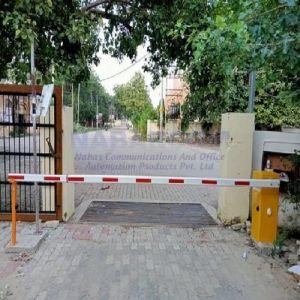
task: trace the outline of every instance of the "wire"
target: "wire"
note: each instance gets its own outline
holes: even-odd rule
[[[100,79],[100,82],[102,82],[113,78],[119,75],[128,70],[135,65],[145,58],[145,57],[149,55],[149,53],[146,53],[145,55],[138,60],[131,64],[131,65],[115,74],[110,76],[103,79]]]
[[[256,15],[250,17],[247,19],[246,17],[246,21],[251,21],[255,19],[257,20],[257,17],[260,16],[267,14],[268,14],[268,13],[273,11],[284,7],[289,7],[285,5],[279,5],[273,8],[268,10]]]

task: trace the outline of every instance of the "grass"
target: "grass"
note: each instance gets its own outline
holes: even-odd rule
[[[90,127],[86,127],[79,124],[74,124],[73,131],[75,133],[84,133],[94,131],[100,130],[103,128]]]

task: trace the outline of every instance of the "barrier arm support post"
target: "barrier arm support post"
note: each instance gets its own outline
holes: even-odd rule
[[[11,214],[12,212],[11,221],[11,245],[14,246],[16,245],[16,207],[17,189],[17,181],[13,179],[8,180],[11,184]]]
[[[252,217],[251,236],[254,241],[258,243],[266,244],[272,245],[277,237],[278,214],[279,202],[279,187],[275,188],[261,187],[263,188],[255,188],[255,186],[252,190]],[[262,171],[255,170],[253,173],[253,178],[258,179],[275,179],[279,180],[279,174],[271,171]]]

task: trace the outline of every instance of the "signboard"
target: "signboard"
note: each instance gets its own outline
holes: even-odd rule
[[[42,94],[40,98],[40,100],[37,106],[37,112],[36,114],[41,116],[44,117],[46,116],[48,109],[50,105],[50,101],[51,101],[54,88],[54,84],[49,84],[43,86]]]

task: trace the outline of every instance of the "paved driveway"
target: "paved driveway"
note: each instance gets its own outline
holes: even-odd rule
[[[8,254],[3,254],[0,241],[0,292],[5,289],[5,285],[9,285],[9,291],[14,293],[6,299],[39,300],[66,299],[79,300],[87,299],[100,300],[142,300],[166,299],[191,300],[254,300],[295,300],[299,298],[289,275],[273,261],[257,256],[252,248],[246,245],[244,235],[218,226],[196,229],[178,228],[161,226],[151,227],[134,227],[97,224],[93,225],[73,224],[61,224],[57,230],[50,230],[49,236],[36,254],[32,257],[20,256],[11,260]],[[8,227],[2,229],[2,234],[8,235]],[[244,252],[247,252],[247,259],[242,258]]]
[[[273,259],[258,256],[253,248],[248,245],[246,234],[234,232],[219,225],[196,228],[179,228],[175,226],[158,226],[138,227],[126,225],[106,224],[84,224],[73,222],[62,224],[55,230],[49,230],[49,236],[34,256],[11,256],[4,253],[3,249],[9,237],[10,230],[7,222],[2,222],[0,241],[0,300],[2,289],[9,299],[42,300],[85,299],[138,300],[167,299],[190,300],[195,299],[238,300],[242,299],[251,300],[285,300],[299,299],[299,291],[289,275]],[[131,133],[123,129],[116,129],[106,132],[94,132],[74,136],[76,155],[76,173],[102,173],[103,166],[110,168],[106,173],[116,174],[206,176],[216,176],[219,162],[215,160],[210,168],[200,168],[203,156],[218,154],[218,150],[196,146],[172,144],[154,144],[131,141]],[[76,187],[78,207],[74,219],[78,217],[86,204],[93,200],[134,200],[150,202],[199,202],[206,208],[216,205],[216,190],[201,187],[187,187],[112,185],[81,185]],[[157,167],[159,171],[153,167],[138,167],[142,163],[151,165],[158,162],[158,166],[175,165],[174,170]],[[189,156],[191,163],[189,169],[180,166],[182,157],[186,161]],[[17,225],[20,231],[34,225],[21,223]],[[159,155],[152,162],[147,155]],[[124,167],[130,163],[135,166],[133,170]],[[139,155],[138,159],[123,155]],[[169,161],[165,155],[174,155]],[[123,167],[113,168],[123,162]]]
[[[218,147],[214,146],[180,144],[178,143],[156,143],[133,141],[133,132],[121,127],[105,131],[97,131],[81,134],[74,134],[75,158],[75,170],[77,174],[109,174],[132,175],[173,176],[208,177],[217,177],[220,158]],[[82,184],[76,186],[76,205],[79,206],[82,202],[92,200],[116,200],[156,202],[189,202],[191,203],[204,202],[214,207],[217,207],[217,190],[209,187],[156,185],[106,184],[104,185]]]

